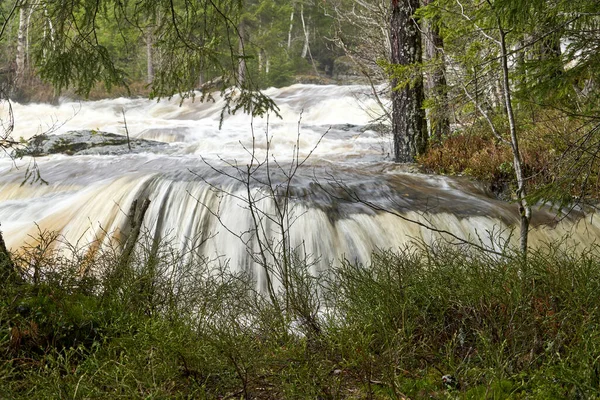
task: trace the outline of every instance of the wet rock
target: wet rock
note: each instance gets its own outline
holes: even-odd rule
[[[22,150],[20,155],[31,156],[44,156],[52,154],[82,155],[86,154],[113,155],[151,151],[160,148],[167,146],[165,143],[143,139],[130,139],[129,144],[126,136],[105,132],[90,130],[80,130],[58,135],[38,135],[29,140],[25,148]]]
[[[343,124],[334,124],[330,126],[330,129],[334,130],[338,130],[346,132],[350,131],[361,132],[362,130],[362,126],[355,125],[347,123]]]

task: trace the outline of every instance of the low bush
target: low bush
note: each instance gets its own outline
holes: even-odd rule
[[[53,239],[39,242],[53,245],[24,248],[17,260],[23,277],[1,287],[0,318],[0,398],[88,399],[93,398],[395,398],[399,399],[496,398],[594,398],[600,396],[600,296],[600,263],[595,250],[576,255],[555,245],[530,253],[527,259],[492,256],[472,250],[444,246],[376,253],[368,267],[344,261],[319,280],[307,279],[305,272],[291,274],[294,290],[279,292],[281,308],[257,291],[251,274],[230,272],[229,266],[206,260],[192,251],[178,253],[168,241],[157,246],[150,240],[142,241],[125,269],[117,251],[109,249],[66,257]],[[319,304],[319,308],[308,325],[305,317],[308,304]],[[455,383],[441,380],[443,375],[452,375]],[[302,269],[304,264],[296,259],[296,268]]]
[[[595,204],[600,198],[598,171],[598,161],[595,155],[598,144],[597,131],[597,122],[565,116],[557,112],[540,111],[537,115],[520,115],[521,126],[519,131],[520,151],[522,156],[524,171],[532,202],[540,200],[556,203],[562,206],[585,199]],[[465,175],[486,183],[492,192],[505,199],[513,198],[516,185],[514,175],[512,149],[506,144],[501,142],[491,134],[482,121],[477,121],[464,131],[458,131],[446,137],[437,138],[431,142],[428,151],[417,160],[429,172],[451,175]],[[584,136],[580,132],[588,132]]]

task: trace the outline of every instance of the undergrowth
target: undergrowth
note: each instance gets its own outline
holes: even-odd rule
[[[321,298],[311,327],[284,311],[258,292],[249,271],[234,273],[235,268],[202,258],[196,251],[176,251],[168,241],[160,244],[158,253],[150,240],[143,241],[126,267],[113,248],[68,254],[56,252],[58,237],[44,232],[36,245],[22,249],[16,259],[21,271],[18,279],[7,279],[0,290],[0,397],[9,399],[212,398],[289,398],[506,399],[597,398],[600,394],[600,262],[595,251],[576,254],[554,245],[530,253],[527,259],[493,257],[476,251],[447,247],[375,253],[369,266],[345,262],[318,280],[304,280],[304,273],[294,274],[295,293],[286,301],[313,304],[316,291]],[[452,374],[459,384],[444,386],[440,377]]]
[[[598,140],[595,134],[599,129],[597,120],[571,117],[556,111],[538,110],[528,112],[521,110],[519,114],[519,144],[525,175],[531,196],[530,202],[534,203],[540,200],[552,202],[562,206],[579,202],[583,200],[596,204],[600,198],[599,164],[597,154]],[[486,183],[492,192],[504,199],[511,199],[516,189],[512,151],[510,147],[493,136],[483,121],[476,122],[447,136],[433,139],[427,152],[418,159],[419,163],[429,172],[451,175],[465,175]]]

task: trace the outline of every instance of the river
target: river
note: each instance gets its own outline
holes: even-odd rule
[[[429,243],[442,239],[457,241],[454,237],[429,230],[426,225],[497,250],[518,222],[516,205],[498,200],[467,178],[427,175],[390,162],[390,138],[372,127],[371,121],[379,115],[378,105],[367,96],[367,87],[296,85],[265,91],[280,108],[281,117],[253,118],[243,114],[226,115],[219,128],[223,103],[218,97],[212,102],[135,99],[122,98],[89,102],[61,101],[59,105],[35,104],[13,104],[16,124],[13,137],[26,139],[43,132],[57,134],[79,129],[95,130],[124,134],[123,109],[131,137],[161,141],[167,145],[132,154],[52,155],[35,159],[45,183],[22,182],[31,159],[0,158],[0,222],[8,246],[14,248],[34,239],[39,229],[59,231],[67,242],[83,247],[112,240],[126,227],[128,210],[135,198],[148,198],[152,201],[145,219],[145,231],[168,239],[182,250],[197,247],[205,256],[228,261],[231,270],[256,268],[248,250],[257,248],[255,222],[259,217],[259,237],[276,244],[280,235],[277,210],[285,206],[281,196],[276,205],[268,189],[289,197],[285,225],[291,247],[315,259],[313,269],[322,269],[343,258],[368,264],[372,252],[377,249],[395,249],[419,240]],[[530,242],[533,247],[569,236],[571,243],[586,247],[600,237],[599,219],[577,212],[563,219],[546,210],[535,208]],[[254,219],[249,209],[248,195],[253,198]],[[292,165],[306,160],[296,171]],[[289,171],[296,172],[288,184]],[[248,167],[253,174],[246,182]]]

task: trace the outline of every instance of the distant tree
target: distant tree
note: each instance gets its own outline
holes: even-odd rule
[[[131,74],[131,55],[139,52],[135,57],[147,61],[146,66],[139,62],[139,77],[152,75],[151,97],[168,97],[178,93],[184,98],[194,96],[200,76],[219,77],[223,89],[232,84],[240,89],[239,94],[228,92],[226,110],[233,112],[240,108],[255,114],[260,114],[274,107],[274,103],[259,92],[253,80],[240,79],[239,66],[246,56],[239,51],[242,24],[243,2],[239,0],[143,0],[137,2],[106,0],[97,1],[59,2],[48,0],[37,0],[52,25],[52,30],[39,37],[31,55],[32,65],[36,65],[39,75],[59,90],[72,87],[77,94],[87,95],[93,87],[101,83],[108,89],[116,85],[128,86],[128,78]],[[108,31],[111,41],[103,40]],[[125,58],[118,56],[124,50]]]
[[[367,2],[359,0],[335,0],[330,2],[335,23],[335,31],[332,38],[335,45],[343,51],[344,59],[338,61],[338,65],[346,66],[341,62],[349,59],[360,73],[369,82],[371,94],[379,105],[378,115],[373,115],[376,121],[387,123],[391,123],[391,113],[384,99],[389,92],[389,87],[381,89],[381,83],[389,81],[389,76],[384,65],[389,65],[391,57],[390,30],[389,26],[391,15],[391,2],[387,0],[375,0]],[[340,72],[335,64],[332,67],[334,74]]]
[[[31,5],[26,1],[22,1],[19,10],[19,19],[17,35],[17,47],[15,65],[16,63],[15,80],[14,85],[17,87],[21,85],[25,76],[26,66],[28,59],[28,49],[27,42],[29,19],[32,9]]]
[[[425,91],[428,113],[427,117],[428,123],[428,136],[434,138],[440,138],[450,134],[450,129],[449,110],[446,77],[446,70],[443,39],[439,30],[439,18],[434,16],[431,18],[423,18],[423,25],[424,49],[425,76],[426,74]],[[433,3],[435,0],[423,0],[423,5],[426,6]]]

